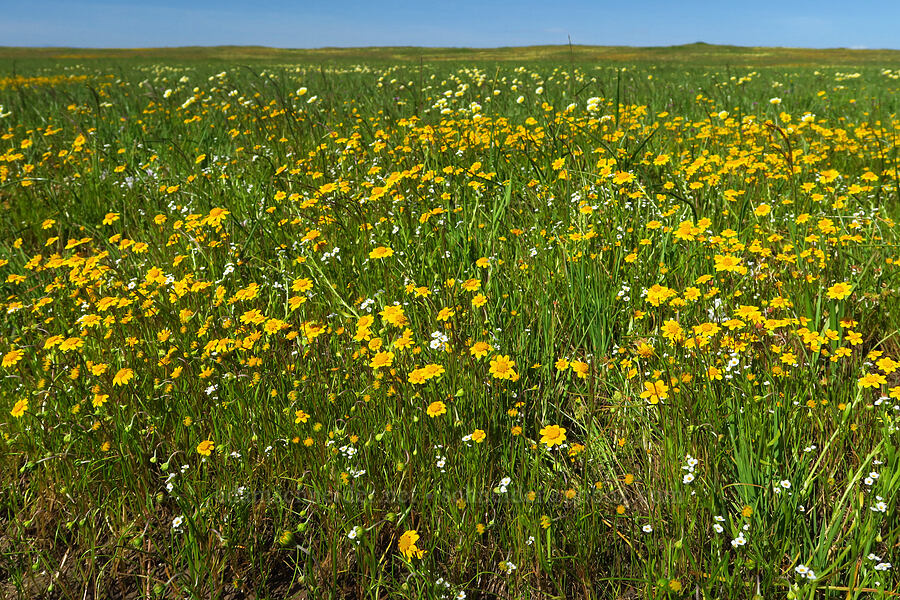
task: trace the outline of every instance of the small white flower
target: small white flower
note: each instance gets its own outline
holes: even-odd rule
[[[649,524],[645,524],[642,528],[643,532],[648,533],[652,533],[653,529],[651,525]]]
[[[791,482],[788,480],[782,480],[779,484],[781,488],[785,489],[789,489],[791,486]]]
[[[795,567],[795,571],[800,575],[804,577],[809,573],[810,569],[806,566],[802,564]]]
[[[721,533],[725,530],[724,529],[721,524],[717,523],[713,524],[713,528],[716,533]]]
[[[882,571],[886,571],[891,569],[892,568],[892,564],[888,562],[881,562],[878,564],[874,566],[875,570]]]
[[[695,477],[693,473],[688,473],[684,475],[683,479],[683,483],[685,484],[689,484],[694,481]]]
[[[175,517],[172,522],[172,528],[175,530],[179,530],[182,526],[184,522],[184,517],[185,516],[182,515]]]

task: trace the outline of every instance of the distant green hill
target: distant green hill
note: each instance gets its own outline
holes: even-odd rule
[[[365,47],[353,48],[283,49],[258,46],[237,46],[113,49],[0,47],[0,60],[54,59],[75,61],[113,59],[228,61],[352,62],[456,61],[464,62],[527,61],[637,63],[657,63],[764,66],[793,65],[845,65],[900,64],[900,50],[861,50],[841,48],[829,49],[748,47],[709,44],[699,42],[680,46],[652,47],[562,45],[488,48]]]

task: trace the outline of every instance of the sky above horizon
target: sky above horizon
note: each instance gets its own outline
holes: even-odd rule
[[[650,0],[619,2],[576,0],[519,0],[434,2],[397,0],[371,1],[311,1],[271,0],[254,3],[231,0],[194,0],[189,3],[177,0],[0,0],[0,46],[129,47],[255,45],[286,48],[385,46],[453,46],[486,47],[563,44],[606,45],[659,46],[699,42],[753,46],[880,48],[900,48],[900,2],[862,0],[852,3],[838,0],[733,2]]]

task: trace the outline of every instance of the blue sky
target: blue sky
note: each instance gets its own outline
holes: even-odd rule
[[[343,47],[388,45],[489,47],[540,44],[583,44],[655,46],[697,42],[758,46],[900,48],[900,1],[842,0],[797,1],[745,0],[741,2],[677,0],[619,0],[615,2],[579,0],[441,0],[332,1],[142,0],[0,0],[0,45],[16,46],[135,47],[198,45],[259,45],[290,48]]]

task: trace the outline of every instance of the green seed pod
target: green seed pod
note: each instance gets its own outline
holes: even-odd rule
[[[278,539],[278,542],[280,546],[284,547],[292,545],[294,541],[294,536],[292,531],[286,530],[281,533]]]

